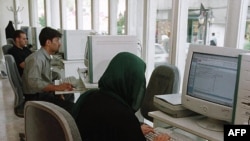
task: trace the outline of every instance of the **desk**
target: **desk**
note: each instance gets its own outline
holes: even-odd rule
[[[84,90],[79,90],[65,91],[55,91],[55,95],[66,94],[72,94],[75,93],[73,94],[78,93],[82,93],[86,91],[87,90],[82,89]]]
[[[78,93],[82,93],[89,89],[91,89],[98,88],[98,84],[96,83],[89,83],[86,75],[85,74],[86,68],[78,68],[77,72],[78,72],[80,78],[79,80],[79,84],[80,88],[78,90],[68,91],[56,91],[55,94],[63,94]]]
[[[154,112],[149,112],[149,116],[153,117],[154,127],[161,126],[157,123],[161,122],[171,126],[176,127],[180,129],[195,135],[208,140],[215,141],[223,141],[224,136],[223,133],[224,132],[219,132],[207,130],[197,125],[196,120],[197,120],[203,117],[204,116],[196,116],[180,118],[175,118],[168,115],[160,111],[152,111]]]
[[[79,79],[78,80],[77,88],[71,91],[55,91],[56,96],[57,95],[62,94],[67,94],[78,93],[82,93],[86,91],[87,90],[84,86],[82,81]]]

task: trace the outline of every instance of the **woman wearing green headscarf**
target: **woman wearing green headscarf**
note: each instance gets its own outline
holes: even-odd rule
[[[135,113],[139,108],[145,93],[146,83],[145,77],[145,73],[146,65],[140,58],[135,55],[125,52],[123,52],[116,55],[111,61],[109,65],[104,73],[100,79],[98,83],[99,89],[94,90],[90,90],[81,95],[74,106],[72,115],[74,117],[82,138],[82,140],[87,141],[146,141],[144,136],[140,127],[140,123],[135,114]],[[158,137],[157,141],[163,141],[168,139],[168,135]]]

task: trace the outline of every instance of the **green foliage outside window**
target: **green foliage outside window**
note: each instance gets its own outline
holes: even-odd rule
[[[42,26],[40,27],[45,27],[46,26],[45,23],[45,16],[43,14],[40,18],[39,16],[39,24]]]
[[[125,16],[124,15],[120,13],[119,16],[119,18],[117,22],[117,31],[118,35],[120,35],[124,34],[125,20]]]

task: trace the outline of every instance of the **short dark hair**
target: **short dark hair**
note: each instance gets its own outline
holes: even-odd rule
[[[20,37],[21,34],[26,34],[24,31],[20,30],[15,30],[14,34],[13,35],[13,39],[15,42],[15,39]]]
[[[39,35],[39,39],[40,43],[41,46],[45,46],[46,41],[48,40],[52,40],[52,39],[57,37],[61,38],[62,36],[62,34],[58,31],[52,28],[48,27],[44,27],[41,31]]]

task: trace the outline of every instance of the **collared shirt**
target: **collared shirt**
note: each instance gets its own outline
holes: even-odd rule
[[[25,66],[22,78],[23,82],[23,88],[24,94],[34,94],[43,92],[43,90],[47,85],[52,84],[53,84],[52,80],[51,65],[51,58],[44,48],[40,48],[40,49],[32,54],[26,58],[25,62]]]

